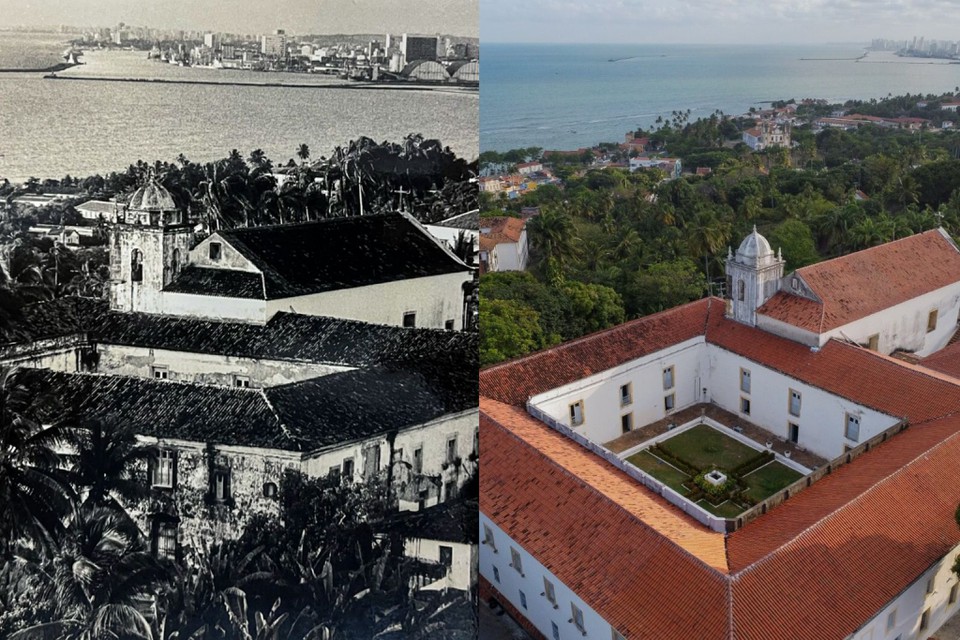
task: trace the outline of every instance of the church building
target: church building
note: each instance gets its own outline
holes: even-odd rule
[[[960,356],[957,327],[960,298],[960,252],[945,230],[937,229],[784,274],[784,259],[755,228],[727,258],[727,298],[707,298],[639,319],[481,371],[481,598],[500,604],[536,638],[611,640],[657,638],[916,640],[930,637],[960,607],[960,582],[952,569],[960,551],[960,530],[954,518],[960,496]]]

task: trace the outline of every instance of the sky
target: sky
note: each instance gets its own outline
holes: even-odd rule
[[[628,43],[733,43],[754,44],[787,43],[867,42],[874,38],[910,39],[914,36],[953,41],[960,40],[960,0],[523,0],[481,0],[480,32],[482,42]]]
[[[20,25],[41,26],[71,25],[76,26],[112,26],[122,22],[131,25],[166,29],[205,30],[247,34],[268,33],[280,28],[295,34],[376,33],[437,33],[469,37],[478,37],[478,0],[0,0],[0,27]]]

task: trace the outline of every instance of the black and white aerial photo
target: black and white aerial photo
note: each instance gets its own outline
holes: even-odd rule
[[[478,242],[479,0],[124,1],[120,0],[0,0],[0,637],[16,640],[392,640],[438,638],[465,640],[477,636],[478,470]]]

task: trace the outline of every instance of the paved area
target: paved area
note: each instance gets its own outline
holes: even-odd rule
[[[934,635],[930,636],[930,640],[960,640],[960,614],[955,613],[944,625],[940,627]]]
[[[529,635],[506,614],[499,609],[500,615],[492,610],[486,602],[480,601],[479,606],[479,627],[478,640],[531,640]]]
[[[759,447],[764,448],[769,441],[777,453],[791,452],[791,458],[809,469],[813,469],[828,463],[828,461],[808,451],[800,450],[792,443],[783,438],[776,436],[759,426],[745,420],[741,417],[708,403],[701,403],[679,411],[665,418],[632,431],[604,444],[604,446],[615,453],[619,453],[659,435],[667,432],[670,424],[682,425],[704,416],[708,417],[732,429],[739,427],[741,434],[756,442]]]

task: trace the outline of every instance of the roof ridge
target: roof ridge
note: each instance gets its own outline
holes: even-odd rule
[[[261,397],[276,420],[279,427],[284,436],[294,444],[298,450],[302,450],[301,442],[293,436],[281,418],[279,413],[269,398],[266,393],[266,388],[260,388],[258,390]]]
[[[795,269],[795,272],[800,273],[815,271],[820,267],[839,261],[844,260],[879,249],[888,247],[920,236],[924,236],[939,231],[941,227],[936,228],[912,234],[907,236],[869,247],[853,252],[831,258]]]
[[[577,484],[616,508],[634,522],[652,533],[659,539],[675,548],[685,556],[695,561],[724,580],[729,580],[730,574],[713,566],[640,518],[618,502],[611,499],[590,483],[584,480],[514,432],[481,408],[481,412],[486,419],[494,424],[499,429],[567,476],[573,479]],[[655,495],[657,500],[664,500],[662,496],[657,495],[641,484],[587,449],[583,449],[626,478],[640,490]],[[550,428],[519,407],[491,400],[511,409],[516,410],[546,429]],[[690,516],[671,504],[666,504],[666,508],[680,517],[692,520]],[[561,437],[566,437],[551,429],[555,433]],[[704,527],[699,523],[695,523],[696,527]],[[726,555],[726,544],[724,546]],[[729,572],[729,562],[727,568]]]
[[[918,461],[929,456],[931,452],[960,437],[960,429],[928,448],[922,451],[912,459],[897,468],[891,473],[881,478],[861,492],[849,501],[818,519],[789,539],[771,550],[765,555],[739,571],[730,573],[731,582],[752,571],[773,558],[779,552],[786,547],[795,543],[802,537],[837,515],[842,511],[863,500],[880,486],[908,470]],[[955,411],[925,421],[912,426],[915,427],[960,415],[960,411]],[[871,452],[878,450],[879,446],[871,448]]]

